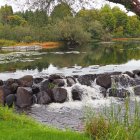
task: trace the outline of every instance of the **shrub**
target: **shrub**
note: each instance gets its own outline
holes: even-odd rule
[[[31,43],[33,40],[31,36],[25,36],[23,39],[23,41],[27,43]]]
[[[17,42],[11,40],[7,40],[1,39],[0,42],[0,47],[7,46],[11,46],[16,45]]]

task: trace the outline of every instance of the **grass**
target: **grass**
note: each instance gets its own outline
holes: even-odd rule
[[[133,114],[130,110],[130,104],[129,99],[126,99],[125,104],[124,102],[124,107],[120,106],[117,107],[112,104],[110,109],[105,109],[102,113],[98,113],[98,115],[93,112],[92,114],[90,110],[90,114],[87,118],[86,125],[86,133],[94,139],[92,140],[140,140],[140,112],[139,105],[135,100],[135,106],[133,112]]]
[[[140,38],[113,38],[112,41],[140,41]]]
[[[42,125],[38,123],[24,115],[20,115],[13,113],[13,111],[6,108],[0,107],[0,140],[89,140],[89,138],[85,135],[81,133],[69,131],[62,131]]]
[[[0,39],[0,47],[8,46],[12,46],[17,44],[17,42],[10,40]]]
[[[58,47],[62,45],[62,43],[58,42],[41,42],[43,43],[37,42],[33,42],[29,43],[23,42],[18,43],[18,42],[10,40],[0,39],[0,47],[2,47],[15,46],[15,47],[18,46],[28,46],[37,45],[41,46],[45,49],[57,48]]]

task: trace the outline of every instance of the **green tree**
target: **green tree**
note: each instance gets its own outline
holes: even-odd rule
[[[36,26],[41,26],[39,27],[46,26],[48,23],[48,16],[45,11],[41,10],[37,10],[33,12],[34,11],[27,11],[29,10],[25,11],[24,15],[23,13],[23,18],[25,18],[25,19],[28,23],[29,25]]]
[[[9,19],[8,18],[8,17],[13,15],[13,10],[11,6],[5,5],[6,6],[2,6],[0,9],[0,22],[4,24],[8,24]]]
[[[59,19],[63,19],[68,16],[72,17],[73,16],[72,12],[72,8],[71,10],[70,6],[63,2],[63,3],[60,4],[55,7],[51,14],[51,17],[53,21]]]
[[[27,25],[27,21],[23,18],[17,15],[11,15],[13,16],[9,16],[8,19],[10,25],[15,26],[21,26],[19,25],[23,26]]]
[[[90,22],[94,20],[95,22],[95,20],[99,20],[100,18],[99,14],[99,10],[95,9],[89,10],[83,9],[79,11],[76,15],[76,17],[81,18],[85,21]]]
[[[129,17],[128,21],[127,30],[127,34],[134,37],[139,37],[140,35],[140,21],[137,16],[133,16]]]
[[[128,18],[127,14],[123,11],[119,9],[121,8],[118,7],[114,7],[112,10],[112,12],[115,18],[116,22],[116,28],[123,27],[124,33],[126,29],[127,31]]]
[[[68,45],[82,45],[82,44],[87,42],[90,41],[91,37],[90,33],[86,32],[83,27],[82,22],[77,19],[71,17],[67,17],[65,18],[63,19],[65,20],[60,20],[56,23],[55,24],[50,26],[48,30],[48,36],[49,36],[58,41],[62,41],[66,43]]]
[[[105,5],[105,6],[101,8],[100,13],[100,20],[103,25],[104,28],[106,28],[111,32],[113,32],[115,28],[116,24],[116,20],[112,12],[112,10],[110,6],[109,5]]]

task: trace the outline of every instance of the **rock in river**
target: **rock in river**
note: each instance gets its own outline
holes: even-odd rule
[[[67,90],[63,88],[55,88],[52,90],[53,100],[54,102],[61,103],[65,102],[67,99]]]
[[[97,85],[101,85],[100,86],[105,88],[106,89],[107,89],[111,87],[111,78],[110,74],[106,74],[108,73],[104,74],[100,74],[97,78],[96,81]]]
[[[32,89],[29,87],[19,87],[17,91],[17,96],[16,105],[21,108],[30,107],[33,103],[33,96]]]

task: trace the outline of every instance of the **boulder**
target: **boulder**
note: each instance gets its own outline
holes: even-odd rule
[[[135,74],[131,72],[127,71],[122,74],[127,74],[129,77],[134,78],[135,76]]]
[[[140,70],[134,70],[133,73],[138,76],[140,76]]]
[[[52,84],[59,86],[57,87],[61,87],[65,85],[65,81],[62,79],[56,79],[55,80],[54,79],[52,83],[54,83]]]
[[[36,94],[40,92],[40,89],[38,85],[34,85],[33,84],[32,89],[33,94]]]
[[[7,95],[12,94],[12,92],[10,88],[11,87],[9,87],[5,85],[3,85],[2,88],[4,93],[4,97],[9,96]]]
[[[29,75],[27,75],[23,77],[19,79],[18,78],[18,82],[20,86],[21,87],[32,87],[33,83],[33,76]]]
[[[18,83],[13,83],[13,84],[9,86],[10,91],[11,89],[12,94],[16,94],[17,90],[19,86]]]
[[[83,91],[80,87],[80,86],[77,85],[73,87],[72,90],[72,99],[75,100],[80,100],[81,102],[82,98]]]
[[[3,86],[4,83],[1,79],[0,82],[0,86]]]
[[[76,80],[78,80],[80,84],[90,86],[92,85],[92,81],[93,83],[96,78],[96,75],[88,74],[86,75],[78,76],[80,77]]]
[[[11,94],[7,96],[5,100],[5,102],[8,107],[12,107],[13,105],[16,101],[16,95],[15,94]]]
[[[110,74],[111,76],[115,75],[119,75],[123,73],[121,72],[111,72]]]
[[[134,87],[134,91],[135,95],[140,95],[140,85]]]
[[[0,105],[4,105],[4,93],[2,85],[0,88]]]
[[[53,94],[52,98],[53,96],[53,101],[57,103],[62,103],[66,101],[67,99],[67,90],[63,88],[55,88],[53,89],[52,90],[52,96]]]
[[[50,88],[50,84],[49,80],[45,80],[41,82],[40,87],[41,92],[42,91],[45,91],[48,92],[46,91]]]
[[[11,84],[15,83],[15,79],[10,78],[10,80],[9,78],[6,82],[5,80],[5,85],[8,86],[13,85]]]
[[[102,74],[98,75],[97,79],[96,80],[97,85],[98,85],[105,88],[106,89],[110,88],[111,86],[111,78],[110,74],[106,73],[107,74]]]
[[[127,88],[125,87],[135,86],[136,82],[134,78],[132,78],[125,74],[121,74],[123,75],[116,76],[112,76],[113,85],[115,85],[115,87],[120,87],[121,86]]]
[[[49,76],[49,81],[52,82],[56,79],[64,79],[66,77],[64,75],[60,74],[53,74]]]
[[[130,96],[130,92],[128,90],[121,88],[123,89],[117,89],[113,88],[115,89],[111,88],[108,90],[108,93],[111,98],[112,97],[126,98],[126,97]]]
[[[42,91],[38,93],[37,96],[37,103],[40,104],[44,104],[42,105],[48,104],[52,102],[51,98],[48,94],[47,92],[43,91]]]
[[[32,89],[29,87],[19,87],[17,91],[17,97],[16,104],[18,107],[23,108],[30,107],[32,105],[33,101],[33,96]]]
[[[105,88],[101,87],[99,89],[101,94],[105,97],[107,97],[107,90]]]
[[[135,81],[135,85],[140,85],[140,78],[135,78],[134,81]]]
[[[37,77],[39,78],[34,78],[33,81],[35,84],[38,84],[42,82],[43,80],[43,78],[41,78]]]
[[[67,80],[67,86],[71,87],[72,86],[75,84],[76,84],[76,80],[72,77],[68,77],[66,78]]]

